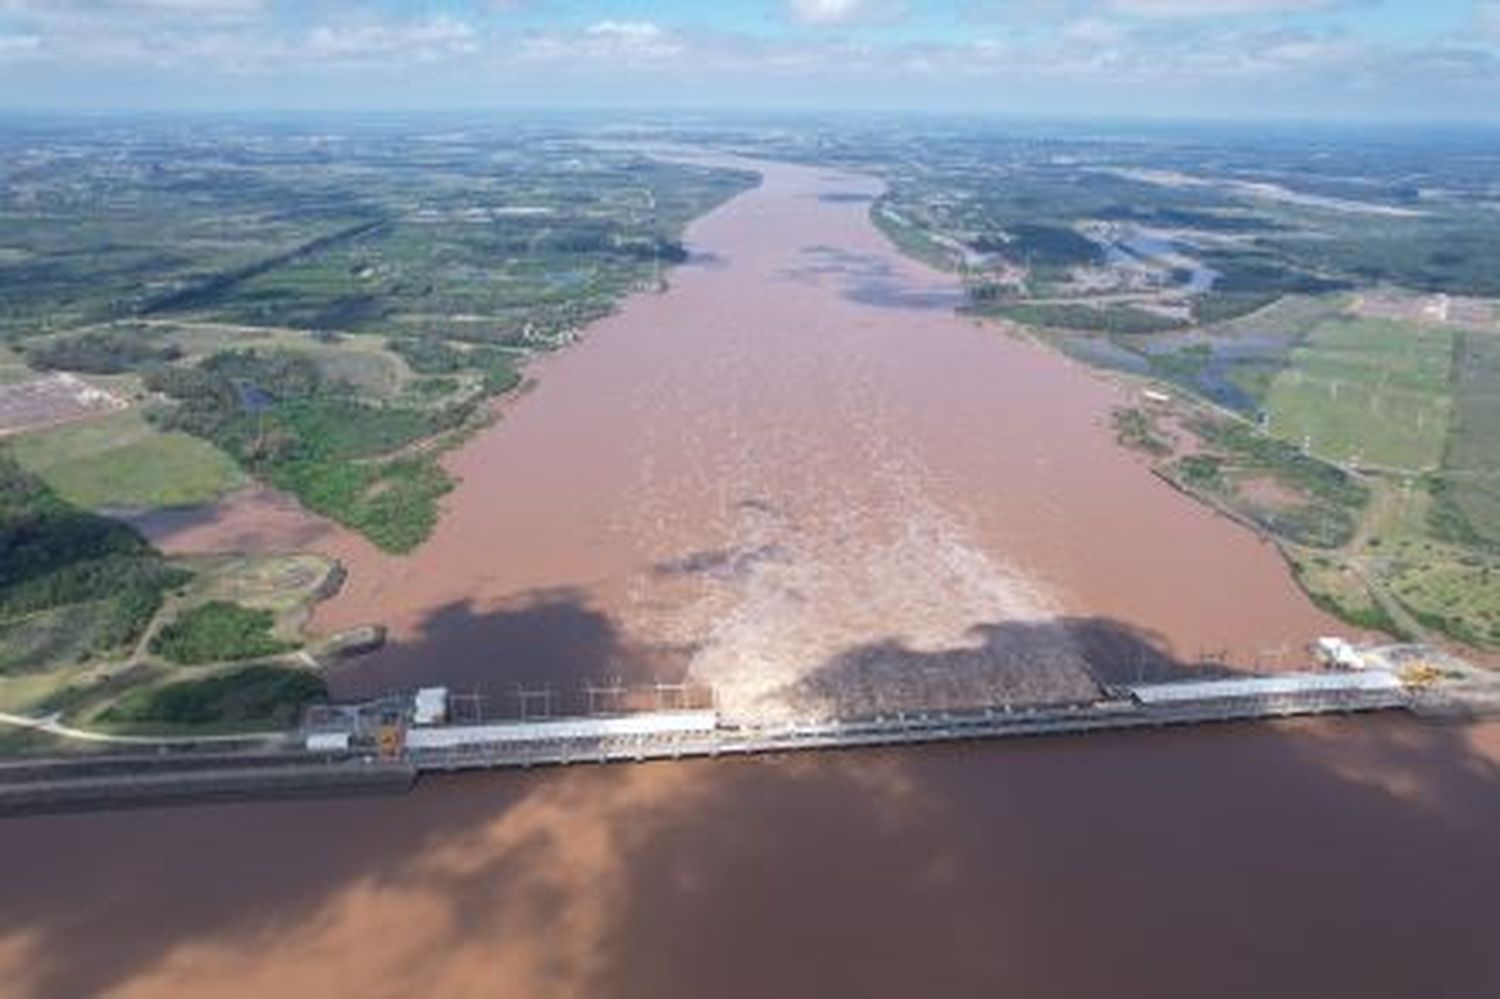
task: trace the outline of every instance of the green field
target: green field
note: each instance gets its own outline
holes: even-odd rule
[[[1363,549],[1347,553],[1421,625],[1477,647],[1500,648],[1500,559],[1494,554],[1444,537],[1442,532],[1433,530],[1434,505],[1443,502],[1416,483],[1390,486],[1374,507]]]
[[[20,436],[13,444],[14,457],[24,468],[40,477],[67,502],[86,508],[155,508],[204,504],[248,481],[230,457],[206,441],[181,432],[164,432],[155,428],[133,410]]]
[[[1461,337],[1455,378],[1456,396],[1454,417],[1446,456],[1442,493],[1454,506],[1467,531],[1489,545],[1500,545],[1500,334],[1466,333]]]
[[[1290,295],[1278,299],[1273,303],[1252,313],[1217,324],[1213,330],[1219,335],[1272,334],[1299,336],[1323,322],[1333,319],[1346,310],[1349,304],[1349,296],[1333,294],[1320,296]]]
[[[1383,320],[1340,318],[1319,324],[1290,356],[1288,367],[1274,379],[1265,403],[1272,434],[1306,446],[1312,454],[1330,461],[1391,469],[1418,471],[1436,468],[1442,460],[1452,402],[1453,331],[1447,329]]]

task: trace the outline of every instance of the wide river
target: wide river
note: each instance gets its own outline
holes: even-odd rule
[[[1494,984],[1492,922],[1500,887],[1500,726],[1443,727],[1377,719],[928,749],[432,780],[408,798],[239,805],[11,821],[0,825],[0,992],[17,995],[871,996],[1478,995]],[[510,710],[518,683],[576,701],[585,678],[712,683],[725,710],[752,717],[1078,693],[1092,670],[1123,677],[1179,669],[1206,653],[1288,667],[1310,637],[1337,627],[1306,604],[1273,549],[1171,491],[1112,441],[1107,418],[1123,391],[1048,352],[953,315],[954,285],[895,254],[867,219],[874,181],[823,169],[759,163],[765,182],[692,226],[693,261],[536,370],[540,384],[451,460],[460,481],[434,539],[410,558],[392,558],[264,496],[154,525],[154,537],[173,550],[304,545],[339,554],[352,570],[346,591],[318,614],[322,628],[382,619],[393,628],[390,648],[335,675],[342,695],[438,681],[488,694],[492,711]]]

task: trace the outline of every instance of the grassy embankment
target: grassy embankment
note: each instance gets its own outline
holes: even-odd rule
[[[6,456],[0,453],[0,710],[42,714],[59,712],[69,724],[109,728],[145,722],[199,722],[150,705],[175,703],[208,680],[216,698],[230,704],[216,720],[226,727],[281,724],[323,689],[317,673],[280,655],[294,648],[305,609],[327,587],[333,564],[317,556],[166,560],[130,528],[69,504]],[[232,664],[251,660],[256,671]]]

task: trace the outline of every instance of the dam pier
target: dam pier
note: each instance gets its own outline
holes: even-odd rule
[[[459,723],[448,720],[449,694],[444,688],[425,688],[412,697],[391,697],[364,704],[326,706],[310,714],[306,726],[277,745],[195,752],[162,745],[157,752],[26,761],[0,765],[0,815],[227,799],[407,791],[422,775],[464,771],[697,759],[1096,733],[1414,709],[1415,692],[1394,671],[1371,669],[1171,681],[1110,687],[1092,702],[932,711],[904,711],[874,717],[740,724],[711,709],[654,710],[620,714]]]

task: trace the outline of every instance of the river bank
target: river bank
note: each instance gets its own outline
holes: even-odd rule
[[[869,222],[866,209],[879,184],[865,177],[808,167],[755,163],[764,181],[688,228],[692,256],[662,294],[641,295],[590,328],[580,344],[541,362],[536,390],[446,460],[458,481],[432,540],[408,558],[388,558],[343,533],[255,499],[152,534],[169,551],[229,544],[306,544],[339,558],[351,571],[343,593],[318,611],[316,626],[332,630],[377,619],[391,626],[388,648],[332,675],[338,697],[437,682],[488,694],[502,710],[517,684],[554,686],[562,697],[586,679],[691,680],[715,684],[729,709],[748,717],[794,716],[809,678],[850,674],[852,663],[920,664],[946,649],[1019,649],[1050,664],[1034,676],[1062,677],[1085,666],[1095,643],[1050,621],[1096,619],[1117,645],[1185,664],[1211,657],[1267,666],[1271,649],[1300,647],[1337,624],[1306,604],[1273,549],[1177,495],[1114,445],[1107,423],[1120,391],[1068,362],[951,314],[954,281],[904,259]]]

